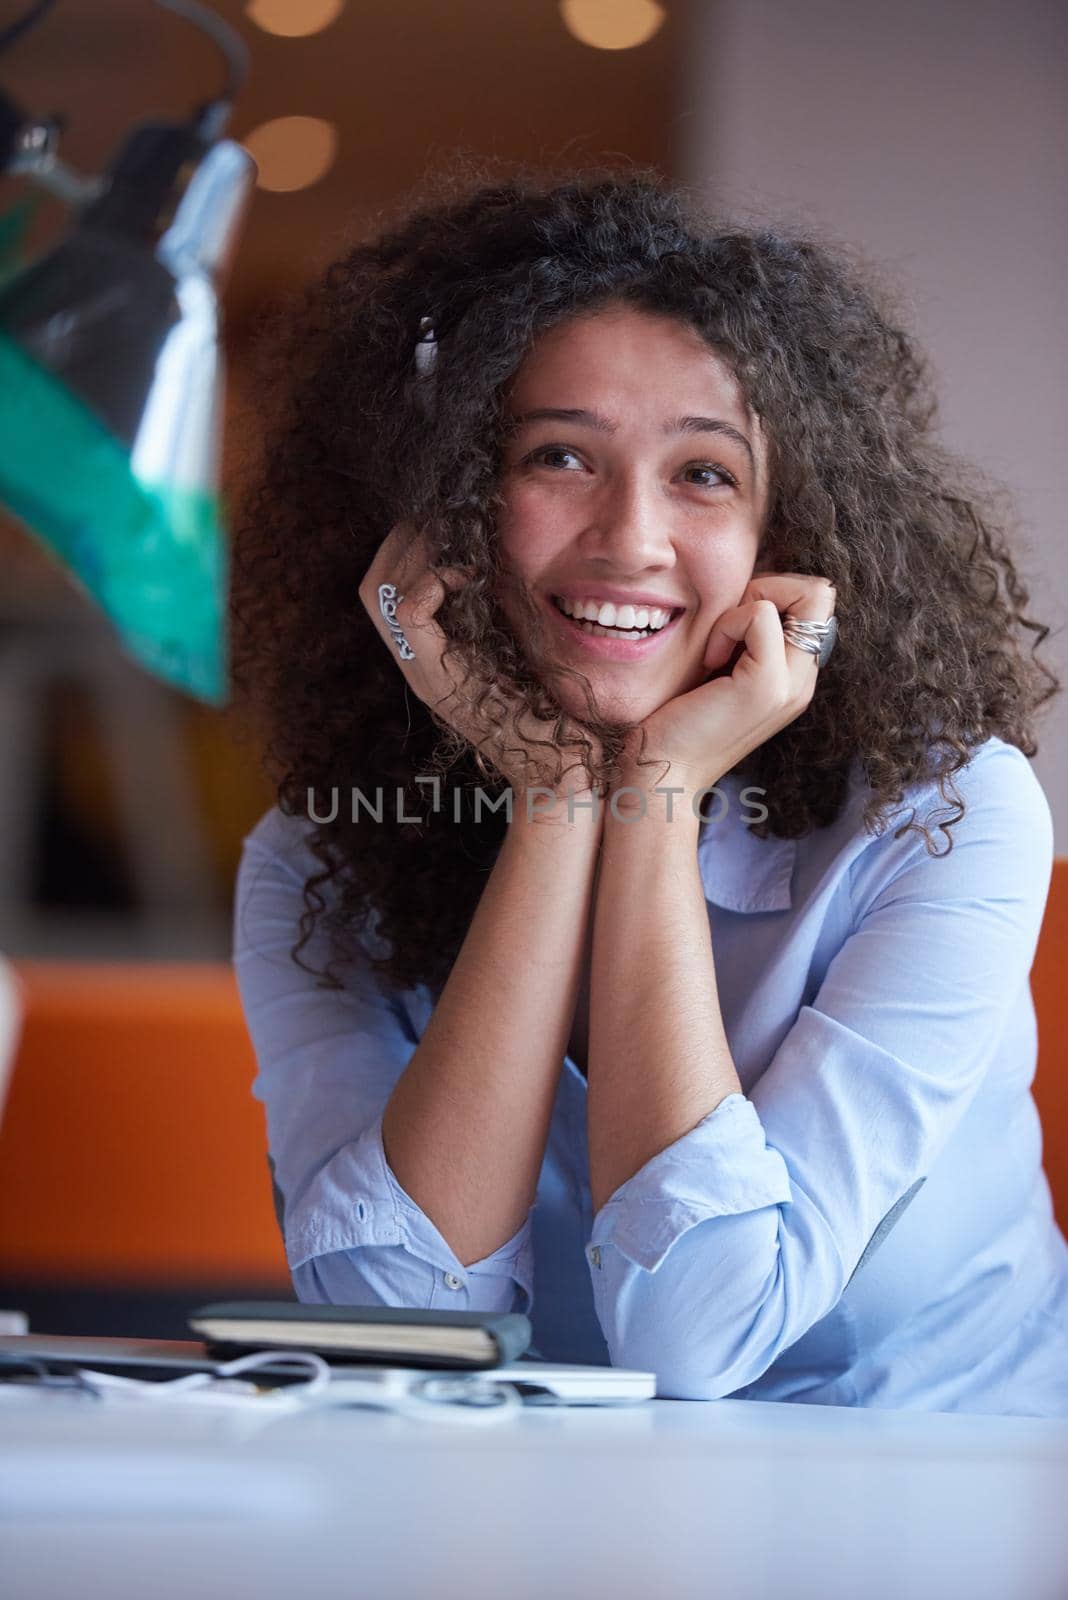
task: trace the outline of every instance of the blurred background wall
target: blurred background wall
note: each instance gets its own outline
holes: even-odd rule
[[[225,460],[230,483],[257,422],[248,351],[264,309],[377,224],[383,209],[457,154],[530,161],[559,170],[606,158],[633,159],[694,184],[739,212],[822,228],[871,259],[901,295],[940,381],[944,438],[1013,491],[1023,520],[1021,563],[1039,619],[1063,631],[1068,569],[1060,512],[1065,500],[1065,314],[1060,288],[1068,222],[1065,193],[1067,9],[1031,0],[902,0],[894,7],[837,0],[509,0],[218,0],[251,49],[251,71],[230,131],[254,152],[262,172],[225,298],[230,386]],[[251,746],[236,744],[221,715],[152,680],[116,649],[108,627],[25,532],[0,516],[0,949],[13,958],[208,964],[229,958],[231,893],[242,837],[272,801]],[[42,1155],[0,1165],[0,1306],[26,1306],[35,1328],[184,1336],[184,1308],[208,1299],[287,1290],[279,1242],[272,1271],[263,1269],[271,1218],[266,1169],[259,1170],[260,1110],[246,1095],[252,1065],[226,1019],[212,1055],[197,1034],[175,1044],[159,1078],[138,1015],[111,1063],[105,1131],[73,1140],[66,1125],[91,1116],[98,1077],[53,1079],[18,1114],[40,1130]],[[132,123],[152,114],[182,114],[217,87],[220,67],[209,44],[179,19],[141,0],[63,0],[0,64],[0,80],[31,111],[64,113],[63,157],[82,171],[99,171]],[[78,1150],[105,1149],[115,1208],[93,1223],[96,1239],[127,1194],[149,1217],[109,1284],[105,1250],[80,1275],[77,1239],[52,1278],[35,1278],[17,1244],[29,1235],[15,1215],[35,1187],[52,1195],[57,1220],[99,1181]],[[179,1230],[190,1164],[202,1164],[197,1228],[234,1229],[209,1196],[238,1144],[257,1169],[241,1179],[245,1224],[261,1233],[245,1257],[185,1242],[152,1278],[153,1196],[148,1172],[117,1172],[149,1107],[169,1208],[166,1227]],[[1059,850],[1068,850],[1068,707],[1058,703],[1044,723],[1036,769],[1054,809]],[[202,1068],[169,1157],[161,1151],[185,1060]],[[58,202],[43,202],[30,239],[35,248],[60,233],[67,217]],[[35,1062],[54,1062],[65,1050],[55,1021],[34,1039]],[[221,1003],[206,971],[190,979],[206,1015]],[[76,1042],[101,996],[88,993],[69,1026]],[[236,1063],[224,1113],[211,1074]],[[1045,646],[1053,666],[1068,671],[1061,637]],[[23,192],[0,180],[0,212]],[[236,1141],[219,1118],[250,1118]],[[168,1003],[177,1018],[186,1004],[180,985]]]
[[[907,314],[931,360],[940,394],[943,442],[975,461],[1012,492],[1022,520],[1019,564],[1032,592],[1032,613],[1058,633],[1065,628],[1068,564],[1064,511],[1068,498],[1068,315],[1063,287],[1068,231],[1068,7],[1041,0],[900,0],[892,6],[846,0],[714,0],[692,0],[687,10],[676,155],[680,176],[713,188],[727,203],[819,225],[869,257],[903,294]],[[1034,766],[1054,812],[1056,851],[1068,854],[1068,699],[1065,693],[1049,707]],[[1062,674],[1068,666],[1064,638],[1049,636],[1041,655]]]

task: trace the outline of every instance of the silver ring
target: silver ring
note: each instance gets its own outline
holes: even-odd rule
[[[390,582],[378,586],[378,598],[381,613],[386,622],[401,659],[409,660],[416,658],[413,651],[396,619],[396,609],[398,604],[404,597],[398,594],[396,586]]]
[[[783,640],[806,652],[816,656],[818,668],[824,666],[832,653],[838,636],[838,625],[834,614],[825,622],[806,621],[787,616],[782,621]]]

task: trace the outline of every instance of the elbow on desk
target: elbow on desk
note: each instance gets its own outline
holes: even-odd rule
[[[666,1262],[655,1273],[629,1265],[614,1297],[602,1299],[602,1326],[612,1366],[656,1373],[658,1397],[682,1399],[718,1399],[734,1394],[760,1378],[789,1342],[787,1296],[780,1251],[776,1250],[765,1271],[751,1258],[746,1271],[723,1275],[724,1292],[721,1297],[707,1287],[717,1276],[708,1262],[703,1284],[699,1287],[688,1270],[676,1278],[665,1272]]]
[[[730,1372],[711,1372],[705,1367],[661,1364],[644,1364],[636,1370],[654,1371],[656,1376],[656,1397],[663,1399],[691,1400],[713,1400],[737,1396],[760,1375],[760,1371],[748,1370],[740,1375]]]
[[[695,1337],[692,1343],[679,1346],[679,1342],[630,1338],[615,1349],[609,1346],[612,1365],[625,1369],[650,1371],[656,1374],[658,1398],[686,1400],[712,1400],[734,1395],[758,1379],[774,1361],[776,1352],[768,1349],[764,1341],[755,1329],[750,1335],[742,1335],[733,1353],[723,1349],[719,1340],[714,1348]]]

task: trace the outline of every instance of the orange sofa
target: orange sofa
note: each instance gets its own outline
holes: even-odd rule
[[[1043,1127],[1043,1164],[1051,1186],[1055,1214],[1061,1230],[1068,1236],[1068,981],[1065,974],[1068,961],[1068,857],[1054,860],[1050,891],[1030,983],[1037,1013],[1039,1040],[1039,1058],[1033,1091]]]
[[[0,1282],[43,1281],[153,1289],[220,1283],[276,1285],[281,1298],[291,1298],[292,1288],[272,1203],[263,1108],[249,1093],[256,1066],[232,972],[226,965],[15,963],[25,1006],[24,1024],[0,1135]]]
[[[291,1299],[292,1288],[272,1204],[263,1109],[249,1094],[256,1067],[232,973],[226,966],[16,963],[27,1011],[0,1137],[0,1281],[124,1285],[133,1290],[211,1283],[259,1284]],[[1058,859],[1031,984],[1039,1017],[1040,1057],[1034,1092],[1045,1131],[1045,1162],[1060,1226],[1068,1233],[1068,985],[1063,974],[1068,943],[1068,864]]]

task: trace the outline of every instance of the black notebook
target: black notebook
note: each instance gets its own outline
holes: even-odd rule
[[[530,1320],[523,1314],[257,1301],[214,1303],[189,1312],[187,1322],[216,1356],[224,1359],[254,1350],[286,1348],[313,1351],[328,1360],[370,1362],[401,1366],[488,1369],[512,1363],[529,1349],[532,1335]]]

